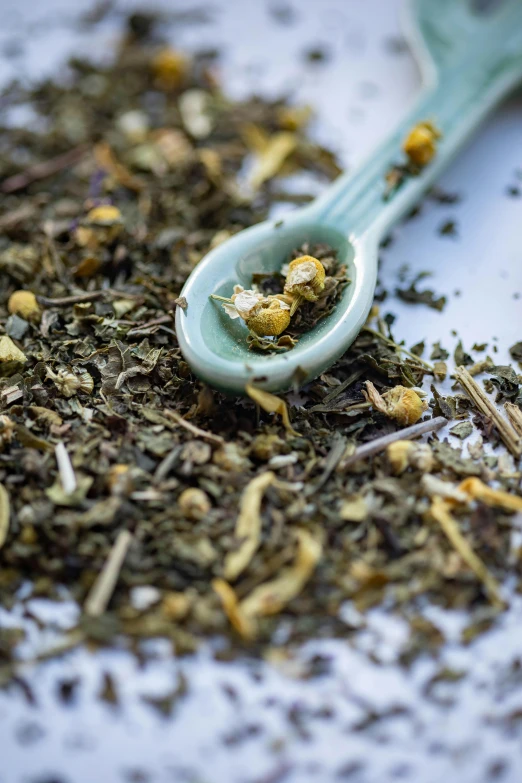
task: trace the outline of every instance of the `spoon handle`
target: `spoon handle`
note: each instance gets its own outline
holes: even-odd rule
[[[413,109],[369,161],[354,174],[343,174],[310,208],[309,216],[319,223],[331,226],[357,241],[371,233],[377,242],[397,220],[408,211],[439,175],[479,123],[516,84],[521,75],[520,68],[513,68],[510,60],[502,68],[502,61],[493,68],[491,60],[484,62],[474,56],[467,61],[441,71],[435,84],[424,89]],[[386,175],[394,166],[407,162],[400,146],[409,132],[418,122],[431,120],[442,133],[434,159],[416,176],[408,176],[402,185],[387,197]]]

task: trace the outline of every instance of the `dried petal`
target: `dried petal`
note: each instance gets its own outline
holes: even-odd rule
[[[260,513],[262,498],[265,491],[275,480],[275,474],[269,471],[258,476],[249,483],[243,492],[240,503],[240,509],[235,528],[235,538],[241,542],[239,548],[229,553],[225,561],[224,574],[227,580],[234,581],[244,570],[250,562],[260,543],[261,527],[261,518]]]
[[[276,396],[265,391],[255,387],[251,384],[246,384],[245,390],[249,397],[255,401],[263,410],[269,413],[275,413],[281,416],[285,428],[288,433],[294,435],[298,435],[291,425],[288,412],[287,406],[285,402]]]

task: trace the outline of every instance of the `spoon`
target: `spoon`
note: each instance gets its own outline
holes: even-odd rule
[[[244,394],[248,382],[269,391],[286,390],[293,384],[301,385],[321,374],[344,353],[363,326],[372,304],[377,276],[379,242],[397,220],[408,211],[441,172],[479,123],[522,78],[522,0],[410,0],[406,7],[406,32],[421,66],[423,89],[413,110],[368,161],[353,175],[342,175],[318,199],[277,222],[268,220],[242,231],[211,251],[193,270],[182,291],[188,306],[176,312],[176,331],[182,354],[198,377],[224,392]],[[246,342],[247,328],[241,319],[231,320],[211,295],[230,297],[236,282],[250,289],[253,274],[278,272],[293,250],[305,242],[326,243],[337,250],[339,260],[347,265],[350,281],[334,311],[301,336],[296,346],[283,354],[249,352]],[[400,145],[416,123],[431,119],[443,134],[432,161],[387,199],[385,175],[394,165],[406,162]]]

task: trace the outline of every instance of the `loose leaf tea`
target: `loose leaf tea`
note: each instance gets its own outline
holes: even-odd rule
[[[490,601],[500,610],[508,581],[520,588],[520,565],[512,550],[513,514],[520,512],[521,382],[518,370],[458,350],[454,390],[440,384],[452,368],[447,350],[435,343],[429,361],[420,342],[411,349],[393,338],[393,317],[374,308],[355,342],[328,371],[302,388],[303,372],[296,373],[292,390],[278,397],[249,384],[246,397],[230,398],[203,385],[183,359],[176,338],[174,313],[188,304],[180,294],[186,278],[210,248],[263,219],[284,190],[284,176],[302,170],[328,181],[340,172],[333,155],[307,137],[308,110],[277,99],[233,101],[223,94],[206,57],[184,54],[164,45],[152,15],[145,22],[133,17],[113,55],[102,66],[75,58],[67,81],[11,86],[3,96],[3,106],[28,106],[39,120],[29,127],[4,127],[0,163],[0,291],[0,510],[1,582],[7,606],[34,596],[73,600],[83,609],[79,621],[45,656],[62,654],[83,642],[109,646],[115,641],[167,637],[176,653],[193,652],[204,639],[222,636],[221,655],[231,655],[247,643],[256,654],[266,653],[281,625],[288,646],[315,637],[357,633],[343,618],[343,607],[362,613],[379,603],[406,616],[431,602],[475,615]],[[266,301],[288,324],[280,331],[244,330],[250,349],[265,352],[268,374],[271,351],[288,351],[320,321],[324,328],[349,283],[348,272],[329,245],[298,242],[288,259],[275,259],[273,275],[253,274],[247,291],[229,291],[231,312]],[[423,123],[406,143],[409,161],[389,174],[391,190],[436,155],[437,130]],[[1,647],[3,683],[17,677],[19,639]],[[144,701],[167,715],[186,690],[181,681],[164,698],[144,695]],[[100,685],[100,698],[116,704],[119,692],[108,674]],[[412,626],[412,650],[424,652],[428,633]],[[430,306],[443,306],[430,292],[405,289],[403,298],[419,296]],[[511,348],[514,361],[520,360],[518,343]],[[444,427],[453,418],[450,439]]]

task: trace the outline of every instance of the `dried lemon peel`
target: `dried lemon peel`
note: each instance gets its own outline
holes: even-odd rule
[[[240,500],[239,515],[237,519],[234,534],[236,539],[240,541],[238,549],[229,553],[225,559],[224,576],[229,581],[234,581],[247,567],[259,546],[261,538],[261,505],[264,493],[276,478],[274,473],[270,471],[257,476],[249,483],[243,492]]]
[[[325,286],[325,279],[326,275],[324,267],[320,261],[312,256],[304,255],[292,261],[289,265],[284,288],[285,292],[293,297],[290,313],[292,316],[299,306],[304,300],[311,301],[316,301],[319,295]]]
[[[10,510],[10,502],[8,493],[3,484],[0,484],[0,548],[2,548],[7,538],[9,528]]]
[[[393,419],[402,425],[410,425],[416,423],[428,408],[427,402],[421,398],[417,392],[413,389],[399,385],[393,388],[384,396],[379,393],[371,381],[366,381],[366,391],[362,391],[366,398],[376,410]]]
[[[442,137],[441,133],[433,123],[429,121],[425,121],[417,124],[409,133],[403,143],[403,149],[411,163],[420,168],[424,167],[432,160],[436,153],[437,147],[437,141]]]
[[[15,425],[13,421],[6,415],[2,414],[0,417],[0,452],[3,448],[3,447],[11,442],[15,431]]]
[[[15,314],[28,321],[39,322],[41,315],[41,310],[34,293],[24,290],[18,290],[13,292],[9,298],[7,305],[8,313]]]
[[[8,369],[14,369],[20,365],[26,363],[27,359],[25,355],[16,345],[9,336],[3,334],[0,339],[0,375],[5,374]],[[4,363],[5,368],[1,367]]]
[[[306,529],[299,529],[294,532],[297,538],[298,550],[293,564],[283,569],[277,577],[256,587],[240,603],[234,590],[225,580],[215,579],[212,584],[214,589],[221,599],[225,613],[234,628],[243,638],[250,639],[255,637],[257,630],[256,618],[279,613],[292,599],[299,595],[311,577],[322,554],[322,544]]]
[[[393,472],[398,475],[404,472],[408,467],[412,467],[426,473],[431,473],[435,466],[435,459],[429,444],[416,443],[406,440],[399,440],[389,445],[386,450],[386,455]]]
[[[449,511],[449,503],[437,496],[432,499],[430,510],[431,516],[440,526],[452,545],[464,561],[482,583],[492,604],[500,608],[506,608],[506,602],[501,598],[500,586],[497,581],[490,573],[483,562],[474,551],[461,532],[456,521]]]
[[[458,485],[458,490],[466,495],[473,500],[478,500],[490,506],[504,509],[505,511],[518,512],[522,511],[522,498],[502,490],[496,490],[489,487],[476,477],[468,477]]]
[[[255,387],[251,384],[246,384],[245,389],[248,396],[262,408],[265,412],[274,413],[281,416],[283,425],[288,433],[295,436],[299,435],[292,427],[289,416],[286,402],[278,397],[270,393]]]

